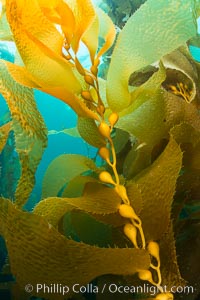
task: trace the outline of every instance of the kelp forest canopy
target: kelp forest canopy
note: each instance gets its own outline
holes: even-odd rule
[[[102,286],[113,284],[125,286],[151,285],[155,291],[132,292],[114,295],[120,299],[195,300],[200,296],[199,244],[200,222],[200,118],[199,110],[200,102],[200,68],[198,60],[193,54],[192,49],[198,52],[200,43],[197,24],[200,11],[199,0],[96,1],[84,0],[0,0],[0,39],[2,44],[10,41],[16,48],[13,61],[0,59],[0,93],[9,110],[8,115],[0,115],[0,232],[3,252],[8,258],[1,261],[3,276],[8,273],[13,277],[10,286],[10,299],[28,299],[32,296],[47,299],[87,299],[88,295],[74,292],[74,283],[83,286],[95,283],[97,291],[102,291]],[[66,152],[52,160],[47,167],[42,183],[42,194],[32,211],[27,211],[26,204],[35,185],[36,172],[48,143],[48,132],[46,123],[36,104],[34,90],[50,94],[70,107],[77,114],[77,126],[63,133],[81,137],[89,145],[95,148],[96,154],[93,159],[80,154]],[[38,283],[50,285],[57,283],[68,288],[66,293],[56,292],[46,294],[44,290],[36,288]],[[112,299],[108,288],[103,293],[93,292],[94,299]],[[80,58],[83,45],[87,51],[90,66],[85,66]],[[13,157],[14,164],[10,164],[9,154]],[[27,283],[33,289],[26,291]],[[7,197],[8,186],[11,192]]]

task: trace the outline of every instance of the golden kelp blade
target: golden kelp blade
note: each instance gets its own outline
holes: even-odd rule
[[[35,0],[30,2],[25,0],[15,1],[17,0],[8,0],[6,4],[7,13],[7,17],[11,27],[17,47],[28,71],[31,73],[42,86],[51,86],[56,87],[61,86],[75,93],[80,91],[81,87],[77,79],[74,74],[72,65],[61,57],[61,48],[63,39],[61,35],[42,13],[39,6]],[[31,27],[35,28],[32,33]],[[33,9],[34,14],[31,13]]]
[[[75,28],[75,19],[72,11],[65,1],[59,0],[50,0],[52,1],[46,0],[38,0],[38,2],[44,15],[52,22],[61,26],[62,30],[65,35],[68,44],[70,44],[74,34]]]
[[[11,267],[11,271],[22,290],[29,281],[35,288],[38,282],[45,283],[49,286],[53,282],[58,282],[62,285],[66,285],[66,279],[71,292],[64,296],[70,297],[72,292],[72,286],[76,283],[81,285],[85,285],[98,276],[105,274],[132,275],[140,269],[148,269],[150,264],[149,253],[145,250],[122,248],[101,248],[69,240],[62,235],[45,221],[42,217],[15,209],[17,208],[8,200],[0,198],[0,234],[5,238]],[[48,299],[55,300],[55,295],[48,294]],[[44,293],[41,291],[35,296],[45,297]],[[63,295],[57,293],[56,299],[63,299]]]
[[[23,86],[15,82],[8,71],[6,62],[0,60],[0,68],[1,72],[0,81],[0,91],[5,99],[10,111],[12,119],[12,130],[14,130],[16,151],[18,152],[21,165],[21,176],[18,183],[15,195],[16,205],[22,206],[26,203],[34,185],[35,179],[35,172],[43,153],[47,141],[46,128],[43,120],[38,110],[37,109],[33,95],[33,91],[29,88]]]
[[[31,88],[35,88],[52,95],[58,98],[70,106],[78,115],[82,117],[86,117],[98,120],[98,118],[97,114],[89,109],[80,98],[63,87],[50,87],[42,86],[38,83],[37,82],[36,78],[31,75],[27,70],[26,68],[5,61],[4,63],[7,67],[8,71],[15,81],[21,85]]]
[[[91,61],[93,65],[94,63],[95,56],[98,46],[99,38],[101,38],[105,41],[103,45],[96,56],[96,59],[100,58],[112,45],[115,39],[116,32],[115,27],[112,21],[109,17],[104,11],[97,7],[95,8],[96,14],[92,24],[90,26],[83,35],[82,40],[86,46],[87,46],[90,53]]]
[[[70,7],[72,10],[74,14],[75,20],[75,29],[74,36],[71,42],[72,47],[75,53],[78,51],[79,45],[81,38],[85,32],[91,25],[95,18],[95,11],[93,6],[90,0],[66,0],[66,2]]]
[[[0,127],[0,154],[3,149],[6,143],[11,127],[11,122],[8,123],[1,126]]]
[[[98,48],[98,44],[99,26],[100,26],[99,21],[97,14],[96,14],[94,19],[92,23],[89,27],[84,33],[81,40],[87,47],[89,51],[92,64],[94,63],[95,54],[96,54]]]
[[[173,1],[169,0],[149,0],[142,5],[140,9],[132,15],[120,33],[114,50],[112,56],[110,67],[108,72],[107,91],[108,103],[112,110],[117,111],[121,111],[129,105],[131,100],[128,88],[128,81],[131,74],[132,73],[144,67],[157,61],[163,56],[169,53],[183,44],[192,37],[196,35],[196,21],[194,18],[194,1],[184,0],[177,0],[175,6]]]

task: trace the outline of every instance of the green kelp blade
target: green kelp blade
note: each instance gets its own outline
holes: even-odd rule
[[[35,173],[47,143],[47,131],[43,119],[36,106],[32,89],[23,86],[14,81],[7,68],[7,63],[0,59],[1,78],[0,76],[0,91],[5,99],[10,111],[12,119],[12,124],[11,128],[14,132],[15,138],[15,146],[19,156],[21,167],[21,176],[18,183],[15,195],[15,204],[22,207],[27,201],[35,182]]]
[[[140,217],[142,221],[144,233],[146,241],[152,240],[156,240],[160,239],[163,233],[167,230],[170,220],[171,211],[171,207],[176,186],[176,182],[182,165],[182,153],[180,148],[176,141],[171,137],[169,142],[162,154],[156,159],[152,165],[143,171],[136,177],[133,179],[137,184],[141,192],[143,200],[143,208],[140,214]]]
[[[0,127],[0,154],[3,149],[6,143],[11,127],[11,122],[9,122],[1,126]]]
[[[149,0],[139,8],[127,22],[126,24],[120,33],[112,56],[110,67],[108,72],[107,89],[107,95],[110,108],[114,111],[121,111],[129,105],[131,100],[131,97],[128,90],[128,81],[131,74],[136,71],[159,60],[163,56],[171,52],[183,44],[192,37],[196,35],[197,28],[194,13],[195,6],[193,0],[179,0],[174,3],[174,1],[168,0]]]
[[[89,170],[95,171],[98,169],[97,168],[92,160],[84,156],[76,154],[63,154],[54,159],[49,165],[46,172],[44,176],[42,187],[42,198],[45,198],[49,196],[51,197],[53,196],[57,196],[59,192],[64,186],[67,183],[73,178],[78,175]]]
[[[34,290],[31,295],[45,298],[47,295],[41,290],[37,295],[35,288],[38,283],[49,285],[53,283],[57,283],[69,286],[69,293],[65,295],[66,299],[72,295],[72,286],[76,283],[81,285],[85,285],[98,276],[105,274],[128,275],[132,275],[140,269],[148,269],[150,264],[149,255],[146,250],[123,248],[101,248],[77,242],[67,239],[45,221],[42,217],[29,213],[20,211],[8,200],[0,198],[0,234],[5,238],[12,272],[15,277],[18,284],[23,291],[27,283],[34,285]],[[55,300],[55,294],[49,293],[47,298]],[[56,299],[63,299],[63,294],[56,294]]]
[[[99,148],[105,146],[106,142],[105,140],[100,133],[99,134],[98,128],[94,120],[90,118],[79,117],[77,126],[81,137],[89,144],[95,147]]]

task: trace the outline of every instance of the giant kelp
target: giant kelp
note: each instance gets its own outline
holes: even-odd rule
[[[170,292],[171,286],[185,286],[179,268],[185,265],[177,261],[176,238],[187,222],[179,217],[186,207],[194,206],[199,187],[199,144],[200,134],[199,97],[199,66],[190,55],[187,42],[196,35],[197,0],[163,1],[149,0],[133,14],[119,34],[113,52],[107,80],[99,78],[98,73],[102,55],[112,46],[115,40],[115,27],[112,21],[100,8],[94,7],[90,1],[47,0],[7,0],[3,5],[1,22],[4,28],[1,33],[2,39],[13,39],[17,47],[17,59],[15,65],[1,60],[1,91],[8,105],[12,118],[11,122],[0,128],[0,145],[3,150],[10,129],[14,131],[16,148],[21,166],[21,176],[18,182],[14,202],[2,197],[0,201],[0,233],[5,238],[12,273],[16,278],[16,285],[20,298],[24,297],[24,286],[29,282],[35,287],[38,282],[50,284],[57,282],[70,286],[70,291],[64,298],[71,298],[73,283],[86,284],[96,278],[97,286],[102,284],[102,275],[110,274],[123,276],[124,283],[138,284],[139,279],[159,289],[155,299],[171,300],[175,296]],[[44,122],[36,107],[33,95],[33,87],[55,96],[69,105],[78,115],[77,128],[81,137],[97,149],[102,161],[101,165],[83,155],[65,154],[58,157],[49,165],[43,180],[43,196],[32,212],[24,212],[23,208],[34,185],[35,172],[46,144],[47,134]],[[79,49],[82,42],[87,47],[91,62],[91,69],[84,68],[79,57]],[[32,295],[56,299],[64,299],[62,295],[39,293],[33,290]],[[91,229],[97,229],[96,236],[104,236],[95,240]],[[186,241],[179,241],[178,249]],[[162,288],[167,285],[167,292]]]

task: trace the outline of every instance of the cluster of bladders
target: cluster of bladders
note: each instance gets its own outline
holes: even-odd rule
[[[169,292],[164,292],[161,283],[162,281],[160,269],[160,265],[159,246],[157,242],[151,241],[146,245],[141,219],[138,217],[130,203],[126,190],[125,186],[120,184],[119,176],[116,167],[116,155],[114,145],[111,137],[111,133],[114,126],[118,120],[118,114],[113,112],[108,119],[109,125],[104,121],[100,122],[98,129],[101,135],[106,138],[110,146],[110,150],[106,147],[101,147],[99,150],[99,154],[108,164],[112,169],[114,174],[115,180],[108,171],[102,171],[99,176],[99,178],[102,182],[107,183],[113,185],[116,192],[120,197],[122,201],[122,203],[119,207],[118,211],[121,216],[129,220],[124,226],[124,233],[127,237],[133,244],[135,248],[147,249],[152,259],[151,260],[150,268],[154,270],[157,274],[157,283],[153,278],[152,272],[149,270],[140,270],[138,273],[138,277],[142,280],[150,282],[153,285],[157,287],[160,292],[155,299],[160,300],[174,300],[173,294]],[[141,246],[138,245],[138,232],[141,242]],[[111,150],[112,155],[113,156],[109,155]],[[112,157],[112,162],[110,158],[110,157]]]

